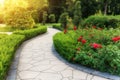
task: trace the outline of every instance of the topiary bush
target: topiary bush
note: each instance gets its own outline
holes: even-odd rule
[[[120,75],[120,63],[119,65],[120,59],[120,31],[116,29],[105,30],[89,29],[80,29],[82,30],[69,31],[57,33],[58,34],[54,35],[53,40],[55,48],[59,53],[60,55],[70,62],[76,63],[95,69],[101,71],[108,72],[112,74],[115,74]]]
[[[67,28],[67,22],[68,14],[69,13],[65,12],[61,14],[59,19],[59,23],[61,23],[61,27],[65,29]]]
[[[95,16],[91,16],[84,20],[82,25],[84,26],[82,27],[88,27],[95,26],[101,28],[109,28],[107,29],[111,28],[115,28],[119,27],[120,21],[120,16],[101,16],[93,15]],[[118,17],[119,17],[119,18],[118,19]]]

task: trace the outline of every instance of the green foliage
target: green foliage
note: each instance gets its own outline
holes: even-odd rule
[[[0,39],[2,39],[8,36],[7,34],[0,34]]]
[[[67,28],[67,20],[68,14],[69,13],[65,12],[61,14],[59,19],[59,23],[60,22],[62,27],[65,29]]]
[[[56,21],[55,16],[55,14],[50,14],[49,17],[50,22],[53,23]]]
[[[11,32],[16,30],[18,30],[9,26],[4,26],[6,27],[0,27],[0,32]]]
[[[12,60],[14,56],[15,51],[19,45],[20,45],[23,40],[24,42],[24,36],[22,35],[12,35],[8,36],[2,39],[0,39],[0,46],[1,44],[0,49],[0,80],[5,80],[5,77],[7,73]]]
[[[96,16],[91,16],[86,19],[85,20],[83,23],[83,27],[89,27],[94,26],[102,28],[115,28],[119,27],[120,22],[120,18],[119,20],[120,16],[100,16],[94,15]]]
[[[60,16],[65,10],[64,11],[65,7],[66,0],[47,0],[48,2],[49,7],[48,5],[49,9],[49,13],[52,14],[54,13],[56,16],[56,22],[58,22]]]
[[[6,24],[11,26],[12,28],[23,29],[28,29],[32,28],[34,24],[35,24],[33,19],[31,15],[32,13],[32,12],[27,10],[27,9],[19,7],[18,7],[13,10],[9,10],[11,11],[6,12],[5,18],[5,22]]]
[[[39,26],[38,28],[27,30],[16,31],[11,35],[0,34],[0,46],[1,44],[0,49],[0,80],[5,80],[5,78],[7,74],[9,68],[12,60],[14,56],[14,54],[16,50],[22,42],[26,40],[36,36],[40,34],[45,33],[47,31],[47,27],[43,26]]]
[[[78,27],[81,21],[81,17],[82,19],[81,15],[82,17],[81,10],[81,2],[80,1],[76,1],[74,8],[74,14],[73,21],[74,25]]]
[[[86,0],[80,0],[81,2],[81,6],[82,18],[86,18],[90,16],[95,14],[95,13],[99,11],[99,8],[100,10],[103,6],[104,8],[104,5],[100,7],[99,7],[101,4],[97,2],[101,0],[88,0],[90,1]]]
[[[119,40],[119,41],[115,42],[112,40],[115,36],[119,36],[120,37],[120,30],[114,29],[106,30],[88,29],[80,29],[82,30],[72,31],[67,31],[67,32],[65,35],[63,32],[57,33],[58,34],[54,35],[53,40],[55,48],[59,53],[59,54],[67,60],[71,62],[77,63],[88,67],[93,68],[97,70],[98,70],[111,73],[111,74],[115,74],[120,75],[120,54],[120,38]],[[91,45],[94,43],[97,43],[101,45],[101,47],[99,48],[95,48]],[[81,40],[79,43],[78,38],[81,36],[83,36],[81,37],[87,41],[83,44],[83,43]]]
[[[3,23],[4,23],[4,18],[3,13],[0,13],[0,24]]]
[[[62,28],[60,23],[55,23],[57,24],[53,24],[52,27],[59,30],[63,30],[63,28]]]
[[[47,20],[47,17],[48,15],[46,11],[44,11],[43,14],[43,19],[42,23],[45,24]]]
[[[13,33],[15,34],[24,35],[26,39],[29,39],[36,36],[37,35],[44,33],[47,31],[47,27],[45,26],[38,26],[40,27],[28,30],[24,30],[14,31]]]

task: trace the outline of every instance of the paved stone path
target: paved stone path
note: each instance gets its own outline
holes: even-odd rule
[[[16,80],[109,80],[104,78],[92,75],[84,72],[77,69],[77,67],[73,66],[59,56],[55,50],[53,46],[52,37],[54,34],[58,32],[58,30],[50,28],[48,28],[48,32],[44,34],[30,40],[25,42],[22,46],[22,47],[18,52],[20,55],[18,67],[17,69]],[[7,78],[7,80],[15,80],[13,79]],[[15,77],[14,75],[13,77]]]

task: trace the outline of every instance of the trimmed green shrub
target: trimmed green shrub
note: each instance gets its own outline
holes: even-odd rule
[[[120,59],[120,30],[114,29],[106,30],[88,29],[82,29],[80,30],[72,31],[68,31],[65,33],[61,32],[54,35],[53,40],[55,48],[59,53],[59,54],[67,60],[71,62],[80,64],[88,67],[93,68],[100,71],[108,72],[112,74],[115,74],[120,75],[120,63],[119,65]]]
[[[25,38],[23,35],[11,35],[9,36],[8,36],[2,39],[0,39],[0,80],[5,80],[6,75],[8,71],[9,67],[14,56],[15,51],[17,47],[22,43],[20,42],[23,42]]]
[[[83,27],[89,27],[94,26],[102,28],[115,28],[119,27],[120,21],[120,16],[101,16],[93,15],[95,16],[91,16],[86,19],[85,20],[83,23]]]
[[[63,30],[65,28],[61,27],[61,24],[59,23],[55,23],[57,24],[53,24],[52,27],[59,30]]]
[[[0,34],[0,39],[2,39],[8,36],[7,34]]]
[[[47,31],[47,27],[45,26],[40,26],[40,27],[28,30],[22,30],[12,32],[15,34],[25,35],[25,38],[28,39],[29,39],[36,36],[37,35],[44,33]]]
[[[6,76],[10,66],[12,60],[14,56],[14,54],[16,50],[22,42],[26,40],[36,36],[40,34],[45,33],[47,31],[47,27],[43,26],[41,26],[39,27],[34,29],[17,31],[13,32],[13,34],[11,35],[6,35],[0,34],[0,80],[5,80]],[[3,37],[5,38],[2,38]]]

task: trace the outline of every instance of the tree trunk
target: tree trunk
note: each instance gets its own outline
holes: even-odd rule
[[[107,0],[104,2],[104,15],[106,15],[107,14],[108,2]]]

